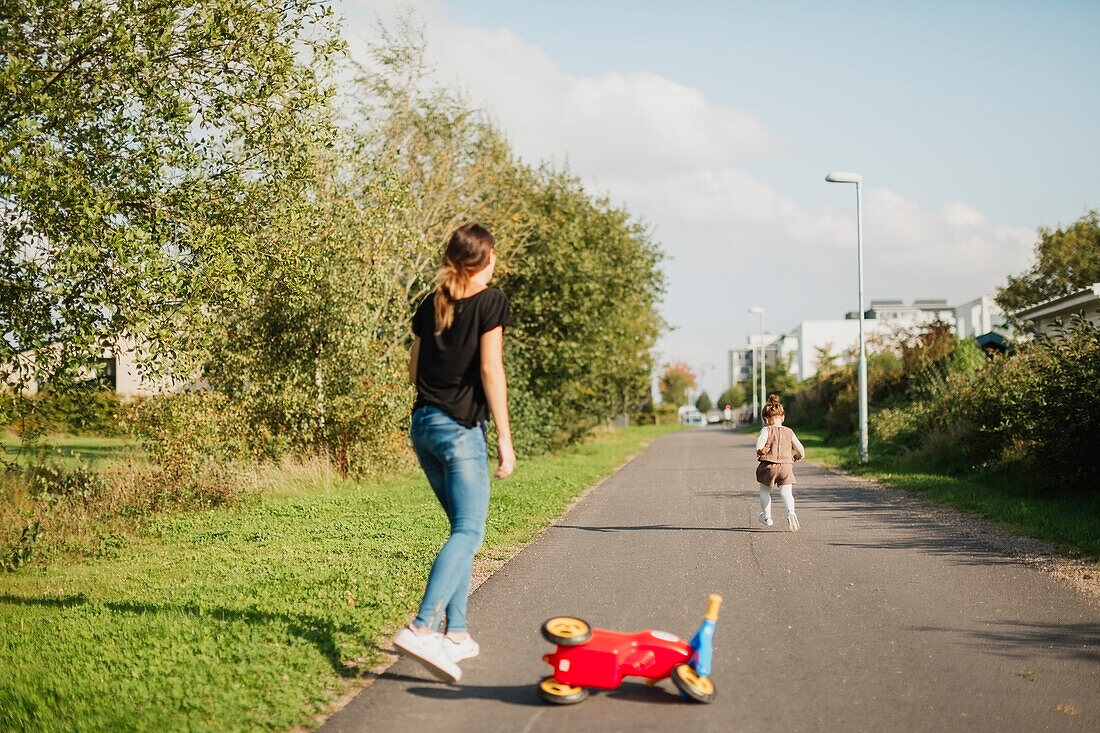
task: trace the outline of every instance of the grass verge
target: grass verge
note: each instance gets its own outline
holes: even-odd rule
[[[824,431],[799,429],[798,434],[812,461],[878,482],[884,485],[920,494],[934,503],[953,507],[985,517],[1016,533],[1050,542],[1064,555],[1093,562],[1100,561],[1100,502],[1060,497],[1037,491],[1025,477],[987,471],[963,476],[948,476],[924,470],[897,456],[877,455],[872,451],[866,464],[858,464],[856,444],[834,445],[824,443]]]
[[[364,485],[323,475],[295,479],[280,490],[276,480],[264,497],[233,508],[151,519],[138,533],[120,537],[97,558],[30,566],[0,577],[0,730],[159,731],[287,730],[295,726],[313,727],[321,712],[383,658],[381,644],[416,609],[431,563],[446,534],[446,520],[421,476],[409,474]],[[552,456],[520,462],[514,477],[494,484],[483,557],[500,560],[535,537],[577,497],[656,436],[677,426],[625,428]]]
[[[67,467],[126,457],[144,458],[144,453],[139,443],[135,439],[88,436],[52,435],[34,448],[36,463],[42,463],[46,459]],[[29,458],[18,437],[10,433],[0,434],[0,451],[5,459],[22,464],[27,463]]]

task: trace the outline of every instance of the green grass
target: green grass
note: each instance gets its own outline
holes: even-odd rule
[[[42,453],[47,458],[68,467],[121,457],[125,455],[143,455],[140,445],[132,439],[83,436],[55,435],[47,437],[35,450]],[[19,463],[26,463],[28,459],[27,451],[21,445],[18,437],[10,434],[0,434],[0,446],[5,459]]]
[[[163,730],[220,731],[313,727],[320,712],[382,658],[379,646],[416,609],[431,563],[446,534],[446,522],[421,475],[410,474],[375,484],[318,480],[311,488],[300,483],[233,509],[155,518],[136,536],[115,537],[98,559],[29,567],[0,578],[0,730],[158,731]],[[498,563],[534,537],[588,487],[600,480],[652,438],[677,426],[626,428],[550,457],[520,462],[514,477],[494,484],[482,562]]]
[[[917,493],[934,503],[957,508],[990,519],[1019,534],[1051,542],[1065,555],[1100,562],[1100,503],[1096,500],[1080,500],[1051,495],[1037,490],[1025,477],[988,471],[962,476],[950,476],[923,470],[896,456],[876,454],[871,445],[868,463],[858,464],[856,444],[832,445],[824,443],[824,432],[801,429],[797,432],[812,461],[874,480],[884,485]]]

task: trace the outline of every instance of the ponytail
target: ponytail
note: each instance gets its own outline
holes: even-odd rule
[[[768,400],[762,410],[762,416],[765,420],[769,420],[774,417],[785,417],[785,411],[783,405],[781,404],[779,395],[775,394],[770,394]]]
[[[435,319],[435,335],[439,336],[453,325],[455,304],[459,296],[464,294],[471,277],[481,271],[489,262],[491,253],[495,247],[495,241],[491,233],[478,223],[468,223],[455,230],[450,239],[444,253],[442,264],[435,278],[435,294],[433,300]]]
[[[435,316],[435,334],[437,337],[453,325],[454,309],[456,299],[454,293],[463,291],[466,279],[453,263],[446,262],[437,274],[435,280],[436,291],[433,300]]]

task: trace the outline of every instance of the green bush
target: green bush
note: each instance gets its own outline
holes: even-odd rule
[[[859,401],[857,364],[852,364],[818,379],[816,384],[796,394],[792,402],[792,414],[796,414],[799,423],[825,428],[829,441],[845,441],[854,439],[858,435]],[[901,363],[896,355],[884,352],[867,356],[868,392],[869,407],[884,400],[896,389],[901,373]]]
[[[987,466],[1031,475],[1036,486],[1064,496],[1088,497],[1097,495],[1095,476],[1100,464],[1094,442],[1100,431],[1100,397],[1095,385],[1100,384],[1100,330],[1085,320],[1079,319],[1050,336],[1040,336],[1022,345],[1016,354],[988,359],[972,341],[966,339],[934,361],[909,359],[918,370],[909,377],[906,392],[870,416],[871,439],[883,450],[911,457],[930,469],[952,474]],[[842,392],[830,410],[830,433],[844,429],[850,396]]]
[[[847,441],[853,439],[857,434],[859,429],[858,420],[858,388],[856,384],[850,384],[836,393],[826,410],[824,418],[824,425],[829,441]]]
[[[1067,493],[1100,495],[1096,478],[1100,465],[1100,454],[1097,450],[1097,438],[1100,432],[1100,330],[1083,319],[1079,319],[1053,336],[1040,341],[1039,346],[1046,354],[1046,368],[1037,384],[1038,390],[1029,406],[1032,415],[1037,459],[1051,468],[1050,483]]]
[[[109,486],[102,475],[83,464],[70,469],[59,466],[41,465],[28,468],[27,473],[33,495],[40,500],[91,502],[105,495],[109,490]]]
[[[223,394],[207,391],[154,398],[142,402],[135,413],[134,430],[141,437],[150,460],[160,469],[161,494],[165,504],[178,503],[185,506],[209,506],[234,503],[243,492],[235,478],[237,467],[269,457],[259,451],[276,442],[263,425],[249,422],[241,405],[230,401]]]
[[[903,454],[917,451],[926,459],[934,459],[952,467],[953,472],[972,462],[976,456],[971,448],[976,429],[970,409],[959,409],[970,386],[988,364],[988,360],[974,341],[941,338],[935,341],[935,361],[930,352],[917,353],[911,350],[901,361],[903,376],[895,381],[894,394],[885,400],[887,404],[873,413],[869,419],[870,440],[887,452]],[[904,386],[904,391],[896,390],[897,385]],[[905,375],[905,369],[915,370]]]
[[[50,433],[61,433],[117,437],[125,435],[128,407],[112,389],[80,386],[64,390],[46,389],[35,395],[5,393],[0,411],[0,424],[21,435],[34,436]]]
[[[1037,484],[1053,492],[1069,496],[1097,496],[1095,476],[1100,459],[1096,451],[1096,437],[1100,432],[1100,398],[1096,386],[1100,381],[1100,329],[1081,319],[1076,320],[1050,337],[1040,337],[1022,346],[1018,355],[998,360],[985,379],[976,382],[968,407],[978,416],[981,425],[980,450],[990,459],[1023,467],[1033,473]]]
[[[10,540],[0,534],[0,570],[11,572],[27,564],[31,557],[36,544],[40,524],[39,520],[32,520],[21,529],[17,538]]]
[[[877,446],[892,452],[912,451],[920,447],[925,436],[925,431],[935,411],[933,403],[926,401],[916,401],[898,406],[882,408],[869,417],[869,439]]]
[[[519,456],[529,456],[544,453],[560,430],[550,395],[540,395],[529,388],[531,376],[525,361],[520,358],[513,358],[513,343],[506,340],[506,367],[509,383],[509,413],[515,450]],[[495,449],[495,425],[491,424],[490,451]]]
[[[930,424],[924,434],[925,438],[914,452],[910,454],[910,464],[926,472],[952,476],[962,475],[972,471],[980,465],[972,448],[974,436],[978,429],[976,424],[964,418],[959,420]]]

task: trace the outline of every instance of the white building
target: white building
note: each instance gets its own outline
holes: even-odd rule
[[[102,349],[99,359],[82,367],[79,377],[85,383],[102,385],[111,389],[122,398],[149,396],[190,390],[200,386],[198,382],[166,379],[153,380],[142,376],[139,370],[135,342],[123,338],[115,347]],[[36,360],[42,355],[33,350],[17,354],[15,363],[5,370],[9,384],[14,385],[24,376],[23,393],[29,395],[37,394],[41,387],[36,380],[24,378],[34,370]],[[44,353],[55,360],[59,351],[56,347],[47,347]]]
[[[1014,316],[1022,321],[1031,321],[1040,332],[1049,333],[1060,323],[1068,325],[1071,318],[1075,315],[1082,315],[1095,326],[1100,326],[1100,283],[1095,283],[1090,286],[1070,294],[1049,300],[1016,312]]]
[[[869,351],[877,350],[894,342],[899,331],[911,330],[938,321],[948,324],[961,338],[979,336],[996,331],[1006,332],[1005,317],[989,295],[956,306],[950,306],[946,299],[918,299],[907,305],[901,300],[886,299],[872,300],[864,319],[865,338]],[[843,319],[801,321],[790,333],[780,336],[765,334],[765,370],[778,364],[780,358],[792,355],[791,371],[799,382],[817,374],[819,360],[825,356],[834,357],[836,367],[857,362],[859,347],[859,314],[853,310]],[[759,334],[748,337],[748,347],[729,351],[730,385],[743,384],[750,389],[754,374],[753,359],[761,338]]]
[[[782,348],[783,340],[787,337],[766,333],[762,334],[754,333],[747,338],[747,346],[743,349],[731,349],[728,353],[728,363],[729,383],[730,387],[743,384],[751,391],[753,381],[756,377],[757,362],[760,352],[760,344],[764,343],[764,356],[765,372],[770,368],[774,368],[778,363],[780,357],[786,355]]]
[[[836,366],[852,363],[858,359],[859,341],[859,318],[848,318],[841,320],[822,320],[802,321],[793,331],[798,347],[792,366],[796,378],[801,381],[817,374],[819,359],[824,356],[836,356]],[[875,320],[865,318],[865,337],[875,326]]]
[[[1007,331],[1006,321],[1003,311],[994,301],[992,296],[987,295],[955,307],[954,312],[955,331],[958,338],[977,337],[996,331]]]
[[[955,309],[947,305],[946,299],[917,299],[910,305],[906,305],[900,300],[871,300],[870,309],[864,319],[874,319],[881,325],[893,331],[927,325],[936,321],[940,321],[953,326],[955,322]],[[849,316],[855,318],[855,313]]]

